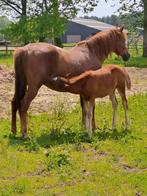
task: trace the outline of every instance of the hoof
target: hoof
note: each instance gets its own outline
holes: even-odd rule
[[[25,140],[23,139],[27,139],[27,134],[25,133],[22,134],[22,139]]]
[[[16,135],[16,129],[11,129],[11,133],[14,135]]]

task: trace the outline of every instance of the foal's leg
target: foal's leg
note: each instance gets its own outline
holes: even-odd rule
[[[82,109],[82,123],[85,127],[85,123],[86,119],[85,120],[86,117],[84,109],[84,101],[82,96],[80,96],[80,102]],[[96,129],[95,118],[95,114],[94,116],[95,111],[94,113],[95,109],[95,105],[94,103],[93,112],[92,121],[92,125],[93,129]]]
[[[125,113],[125,128],[127,131],[129,124],[128,110],[128,104],[125,92],[125,87],[120,88],[122,89],[118,89],[118,91],[122,99],[122,102]]]
[[[116,129],[116,125],[117,115],[117,109],[118,105],[116,97],[115,92],[111,95],[110,96],[110,100],[112,101],[113,115],[112,126],[112,130],[115,129]]]
[[[25,138],[27,137],[26,132],[27,134],[27,111],[30,105],[32,100],[34,99],[37,94],[39,88],[34,86],[28,86],[28,89],[24,97],[21,102],[19,110],[21,125],[22,137]]]

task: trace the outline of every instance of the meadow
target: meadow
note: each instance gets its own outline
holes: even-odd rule
[[[124,114],[119,100],[118,123],[118,128],[114,131],[110,130],[111,125],[112,111],[111,104],[103,102],[96,105],[96,119],[98,128],[95,132],[92,140],[90,140],[87,133],[82,131],[80,122],[81,118],[81,112],[78,104],[73,110],[68,112],[64,110],[64,104],[60,103],[54,106],[52,114],[47,113],[36,115],[29,114],[29,138],[25,140],[21,139],[19,131],[16,137],[10,134],[10,119],[1,119],[0,124],[0,195],[61,195],[129,195],[147,195],[147,191],[146,187],[147,183],[147,94],[129,96],[129,104],[130,128],[128,131],[124,130]]]
[[[66,103],[60,101],[52,105],[52,112],[35,115],[29,112],[29,128],[28,133],[29,137],[25,140],[21,139],[19,119],[17,123],[18,127],[18,134],[14,137],[10,132],[10,118],[0,118],[0,196],[15,196],[19,195],[30,196],[41,195],[45,196],[54,195],[89,196],[104,195],[122,196],[147,195],[147,106],[147,93],[134,94],[128,97],[130,124],[129,130],[124,130],[124,112],[119,98],[117,130],[111,131],[112,111],[111,103],[103,101],[97,102],[96,107],[96,118],[97,128],[91,141],[87,132],[82,129],[81,124],[81,109],[78,102],[75,107],[69,110],[63,105]],[[143,58],[139,55],[134,55],[125,66],[147,67],[147,58]],[[0,53],[0,64],[12,69],[12,53]],[[124,65],[121,60],[112,55],[105,63],[114,63]]]

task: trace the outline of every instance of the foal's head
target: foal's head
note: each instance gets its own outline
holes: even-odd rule
[[[130,57],[130,55],[127,48],[127,42],[125,33],[123,31],[124,27],[120,27],[114,30],[116,35],[116,42],[118,42],[114,44],[114,52],[119,56],[121,56],[124,61],[128,61]]]

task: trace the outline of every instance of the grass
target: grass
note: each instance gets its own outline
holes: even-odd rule
[[[81,112],[78,104],[73,110],[68,112],[64,110],[64,107],[55,107],[52,114],[42,114],[34,116],[29,113],[29,139],[21,140],[19,131],[15,138],[10,133],[10,123],[9,119],[1,119],[0,124],[0,196],[9,195],[57,195],[91,195],[126,195],[130,196],[139,195],[147,195],[147,191],[146,187],[147,183],[147,94],[142,94],[129,97],[129,114],[131,122],[129,131],[124,130],[124,114],[119,99],[118,124],[118,129],[114,131],[108,130],[111,126],[112,109],[110,103],[97,102],[96,111],[96,118],[99,129],[95,131],[93,139],[90,140],[87,133],[82,131],[80,123]]]
[[[106,60],[104,63],[107,64],[116,64],[121,65],[127,67],[134,67],[143,68],[147,68],[147,57],[143,57],[138,55],[131,56],[130,60],[126,62],[124,62],[121,58],[116,56],[117,55],[113,55],[111,56],[107,59]]]
[[[1,64],[7,67],[8,68],[12,68],[13,64],[13,57],[12,52],[6,52],[8,53],[0,51],[0,64]]]
[[[133,67],[146,68],[147,66],[147,59],[146,57],[142,57],[142,49],[139,49],[139,53],[137,55],[134,49],[130,49],[131,57],[129,61],[128,62],[124,62],[121,58],[119,58],[115,55],[110,56],[105,62],[105,64],[118,64],[125,65],[127,67]],[[12,56],[13,58],[12,52],[4,53],[6,52],[0,52],[0,64],[2,64],[6,66],[8,68],[12,68],[13,66],[13,60]]]

